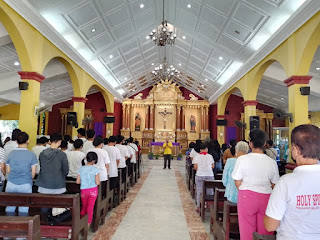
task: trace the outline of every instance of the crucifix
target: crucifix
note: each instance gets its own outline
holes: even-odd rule
[[[171,115],[173,113],[171,112],[167,112],[167,111],[166,107],[163,112],[158,112],[164,119],[164,129],[166,129],[166,125],[167,119],[166,117],[167,115]]]

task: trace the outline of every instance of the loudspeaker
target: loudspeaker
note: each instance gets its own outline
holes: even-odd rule
[[[217,119],[216,122],[217,126],[227,126],[227,120],[226,119],[220,120],[222,119]]]
[[[310,87],[309,86],[307,87],[301,87],[300,89],[301,95],[310,95]]]
[[[27,82],[19,82],[19,90],[28,90],[29,83]]]
[[[104,117],[104,123],[115,123],[115,117],[110,117],[106,116],[108,117]]]
[[[67,112],[67,125],[69,125],[77,127],[78,123],[77,122],[77,113],[75,112]]]
[[[257,129],[261,128],[260,127],[260,121],[259,116],[250,116],[250,130]]]

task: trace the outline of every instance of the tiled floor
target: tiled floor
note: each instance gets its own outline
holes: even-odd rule
[[[105,225],[100,227],[96,234],[90,234],[88,239],[100,240],[104,239],[121,240],[141,240],[145,239],[152,240],[168,240],[172,239],[177,240],[212,239],[208,233],[209,227],[209,221],[208,216],[205,224],[202,223],[198,215],[195,211],[195,205],[186,187],[184,177],[185,161],[172,161],[172,169],[163,169],[163,160],[147,160],[144,155],[144,173],[137,184],[131,189],[125,201],[111,212],[108,214]]]

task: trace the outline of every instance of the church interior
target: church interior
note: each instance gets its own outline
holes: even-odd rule
[[[249,134],[252,129],[263,130],[278,152],[278,163],[288,158],[286,172],[292,172],[294,165],[287,153],[291,154],[291,131],[300,124],[309,124],[320,127],[320,1],[316,0],[78,0],[0,0],[0,125],[1,141],[11,137],[13,129],[18,128],[29,135],[28,150],[37,145],[37,139],[56,133],[70,136],[75,141],[78,137],[78,129],[95,130],[95,135],[104,138],[121,135],[126,139],[132,138],[139,143],[139,153],[129,182],[123,185],[123,200],[120,186],[118,205],[104,202],[103,196],[96,204],[104,205],[102,224],[90,229],[77,227],[72,224],[68,234],[52,234],[50,226],[41,220],[38,224],[38,237],[53,239],[63,238],[74,239],[230,239],[224,228],[223,196],[220,210],[219,190],[223,185],[216,185],[218,192],[203,202],[204,212],[196,212],[195,200],[196,196],[195,170],[187,164],[189,146],[197,141],[216,140],[220,145],[229,144],[231,140],[250,141]],[[19,220],[5,218],[4,207],[13,202],[0,193],[0,225]],[[162,169],[167,147],[167,140],[171,143],[171,170]],[[78,213],[72,210],[72,220],[80,218],[80,202],[76,204]],[[220,173],[214,172],[215,181],[222,180],[222,168]],[[240,231],[233,229],[234,221],[229,219],[228,231]],[[232,239],[240,239],[239,233],[234,233]],[[219,234],[219,220],[223,234]],[[76,200],[80,200],[79,188]],[[16,206],[23,206],[23,201]]]

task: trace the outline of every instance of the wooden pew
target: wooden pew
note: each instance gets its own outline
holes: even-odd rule
[[[125,195],[129,192],[130,186],[130,182],[129,173],[128,166],[126,166],[126,176],[125,183],[126,181],[125,188]]]
[[[195,189],[196,185],[195,187],[195,179],[196,171],[193,166],[192,164],[191,166],[191,170],[190,185],[190,193],[193,199],[195,198],[195,191],[196,193]]]
[[[54,238],[67,238],[73,240],[78,240],[80,232],[82,232],[83,238],[85,240],[87,240],[88,228],[88,216],[86,215],[82,217],[80,215],[80,194],[60,194],[54,195],[34,193],[30,194],[14,193],[0,193],[0,206],[26,206],[30,207],[29,212],[29,216],[40,215],[40,223],[41,237]],[[70,209],[72,218],[68,221],[63,222],[57,225],[50,225],[46,218],[46,215],[40,214],[41,208],[66,208]]]
[[[223,174],[222,173],[219,173],[215,174],[215,180],[222,180]]]
[[[274,235],[261,235],[256,232],[254,233],[253,234],[253,240],[276,240],[276,236]]]
[[[123,200],[124,202],[125,196],[125,188],[126,182],[123,182],[122,175],[122,173],[123,169],[118,169],[119,183],[118,193],[119,205]]]
[[[222,222],[218,221],[214,222],[216,223],[214,227],[214,236],[215,236],[217,240],[219,240],[240,239],[240,236],[238,223],[237,208],[237,204],[233,203],[229,201],[225,201],[224,203],[223,220]]]
[[[26,238],[29,240],[40,240],[41,238],[40,227],[40,217],[41,216],[37,215],[32,217],[6,216],[0,216],[0,238]]]
[[[211,195],[207,194],[207,190],[211,190],[210,189],[214,192],[216,187],[217,188],[224,188],[223,184],[221,180],[217,180],[207,181],[203,180],[202,192],[200,196],[200,216],[202,221],[205,221],[205,211],[208,207],[209,202],[210,203],[213,203],[214,199],[214,195]]]
[[[220,221],[221,222],[223,218],[223,213],[224,203],[227,199],[228,198],[224,197],[225,191],[225,189],[216,188],[215,191],[214,200],[214,204],[210,206],[210,233],[213,233],[215,228],[216,228],[216,221]]]
[[[91,227],[92,225],[92,231],[95,232],[98,230],[99,224],[103,225],[105,222],[105,218],[107,214],[108,211],[107,206],[107,198],[103,199],[102,200],[102,196],[101,185],[98,185],[98,195],[95,204],[94,212]],[[66,181],[66,185],[67,193],[72,194],[80,193],[80,184],[78,184],[74,181]]]
[[[114,193],[114,189],[111,190],[110,187],[110,182],[108,179],[107,188],[106,202],[107,210],[111,211],[113,208],[113,201]]]

